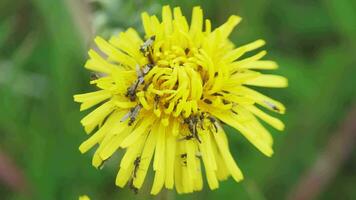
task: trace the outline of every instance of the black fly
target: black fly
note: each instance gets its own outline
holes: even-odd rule
[[[264,101],[266,105],[275,111],[280,112],[280,109],[274,104],[268,101]]]
[[[139,189],[133,185],[133,179],[131,179],[129,185],[131,190],[136,194],[138,194],[138,191]]]
[[[148,38],[143,44],[142,46],[141,44],[140,51],[146,56],[148,51],[149,51],[152,46],[154,42],[156,37],[154,36],[152,36]]]
[[[192,135],[192,137],[193,137],[198,140],[199,143],[201,143],[201,141],[198,135],[197,126],[197,125],[199,121],[199,117],[194,115],[191,115],[191,116],[185,119],[184,120],[184,124],[185,122],[188,126],[189,130]]]
[[[131,101],[134,101],[136,97],[136,91],[139,85],[142,85],[140,84],[144,83],[144,75],[145,75],[141,70],[139,65],[136,65],[136,70],[137,78],[133,84],[127,89],[126,97],[129,97]]]
[[[128,125],[131,126],[135,121],[139,113],[142,108],[141,105],[136,105],[135,107],[131,108],[129,112],[125,115],[123,117],[120,121],[120,122],[124,122],[125,121],[129,118],[129,120]]]
[[[141,161],[141,157],[139,155],[134,161],[134,167],[133,174],[133,178],[136,178],[138,169],[139,169],[139,166]]]
[[[134,186],[133,182],[134,180],[137,176],[137,171],[138,171],[141,160],[141,156],[138,156],[134,161],[134,167],[132,177],[129,183],[130,189],[136,194],[138,194],[138,190],[140,190],[138,188]]]
[[[211,116],[208,116],[209,121],[211,122],[214,127],[216,134],[218,131],[218,123],[217,119]]]

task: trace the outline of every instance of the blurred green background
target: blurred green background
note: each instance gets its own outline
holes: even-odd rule
[[[0,0],[0,200],[37,199],[41,200],[62,199],[77,199],[80,194],[88,194],[93,200],[122,199],[247,199],[255,200],[273,199],[356,199],[356,153],[354,149],[356,118],[352,113],[355,109],[356,79],[356,1],[352,0],[252,0],[226,0],[212,1],[183,0],[177,1],[147,0]],[[192,5],[201,5],[215,27],[222,23],[232,14],[239,14],[244,20],[232,34],[231,39],[238,45],[263,37],[267,42],[268,58],[278,61],[280,68],[275,73],[287,76],[291,85],[286,89],[260,90],[284,102],[287,107],[287,114],[282,117],[286,124],[286,130],[282,133],[271,130],[275,140],[275,155],[271,158],[265,157],[236,132],[228,128],[231,149],[245,176],[243,183],[236,183],[231,179],[221,182],[219,190],[209,191],[206,182],[203,192],[180,196],[170,191],[164,191],[157,198],[148,195],[152,180],[146,180],[143,190],[136,196],[128,189],[118,189],[114,184],[119,159],[112,159],[104,169],[100,171],[91,166],[92,151],[82,156],[78,150],[79,144],[87,137],[79,122],[85,113],[79,113],[79,105],[73,102],[71,95],[93,90],[88,84],[90,73],[83,68],[88,50],[95,35],[107,37],[129,27],[135,27],[141,31],[140,12],[146,10],[152,13],[160,13],[161,5],[180,5],[190,19]]]

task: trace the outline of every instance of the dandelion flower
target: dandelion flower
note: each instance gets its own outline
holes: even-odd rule
[[[229,149],[227,136],[223,128],[223,123],[233,127],[266,156],[272,156],[272,138],[269,132],[260,124],[259,119],[279,130],[283,130],[285,125],[279,120],[260,109],[266,109],[283,114],[286,110],[281,103],[250,88],[250,86],[279,88],[287,86],[287,79],[277,75],[263,74],[257,70],[275,70],[278,64],[269,60],[261,60],[266,54],[266,50],[249,57],[244,54],[264,46],[265,42],[260,39],[237,48],[227,37],[242,18],[233,15],[221,26],[213,30],[209,19],[203,20],[203,10],[194,6],[190,25],[182,14],[181,10],[178,6],[172,10],[168,5],[162,8],[162,20],[143,12],[142,19],[145,35],[142,39],[135,30],[130,28],[107,41],[100,37],[95,37],[95,42],[102,54],[93,50],[89,51],[89,59],[84,67],[96,73],[91,83],[97,87],[97,91],[73,96],[74,100],[81,103],[81,111],[96,106],[94,110],[80,121],[86,132],[92,135],[78,147],[83,154],[98,143],[98,147],[93,155],[92,164],[99,169],[117,151],[122,149],[125,153],[120,163],[115,185],[122,187],[127,185],[137,192],[142,186],[150,165],[155,171],[151,194],[158,194],[162,188],[176,189],[178,193],[188,193],[201,190],[203,186],[203,167],[210,190],[218,188],[220,180],[225,180],[230,176],[238,182],[242,180],[243,176]]]
[[[79,200],[90,200],[90,199],[87,195],[83,195],[79,197]]]

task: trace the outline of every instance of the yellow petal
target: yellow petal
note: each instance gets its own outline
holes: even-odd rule
[[[144,29],[146,34],[146,38],[151,37],[153,34],[150,17],[148,14],[149,13],[143,12],[141,16]]]
[[[235,90],[233,91],[243,93],[250,97],[250,98],[254,100],[260,105],[270,110],[283,114],[285,113],[285,108],[283,104],[277,101],[258,92],[249,88],[245,87],[237,87],[233,89]]]
[[[223,135],[225,135],[224,131],[221,129],[219,129],[219,132],[215,134],[213,134],[216,142],[218,146],[222,156],[226,164],[226,165],[235,181],[239,182],[240,181],[243,179],[243,176],[241,171],[234,160],[228,148],[228,144],[224,141]]]
[[[229,53],[222,58],[228,63],[233,61],[239,58],[247,52],[254,50],[258,48],[259,48],[265,44],[265,41],[260,39],[251,43],[244,45],[233,50],[229,52],[227,52]]]
[[[82,111],[87,109],[107,99],[111,97],[112,95],[110,91],[103,90],[99,90],[99,91],[82,94],[74,95],[74,101],[83,103],[81,105],[81,106],[80,110]]]
[[[143,134],[147,133],[147,130],[151,127],[153,122],[154,122],[155,118],[156,117],[151,116],[147,116],[140,122],[142,123],[138,123],[133,131],[129,136],[125,138],[121,145],[122,148],[125,148],[131,145],[136,142],[139,137]]]
[[[287,87],[288,85],[288,80],[284,77],[276,75],[261,75],[256,78],[245,81],[244,84],[248,85],[264,87],[271,87],[278,88]]]
[[[207,138],[203,135],[206,135],[206,131],[205,134],[201,134],[201,143],[199,143],[199,147],[204,164],[207,178],[208,184],[210,188],[211,189],[213,190],[218,188],[219,186],[219,184],[215,173],[213,164],[207,148],[206,139]]]
[[[102,140],[106,134],[110,131],[114,129],[114,130],[116,129],[112,127],[118,126],[121,124],[117,123],[117,117],[121,115],[121,113],[115,113],[110,116],[109,117],[104,125],[88,139],[81,144],[79,148],[79,149],[81,153],[85,153],[86,152],[96,144],[102,141]]]
[[[113,69],[117,68],[119,66],[113,65],[115,64],[110,63],[101,57],[98,53],[91,49],[92,50],[89,50],[88,54],[90,58],[85,64],[85,68],[86,68],[93,71],[100,72],[105,74],[109,74],[111,73]]]
[[[232,63],[232,67],[234,68],[249,69],[256,69],[269,70],[276,69],[278,68],[278,64],[276,62],[267,60],[258,60],[256,61],[247,63],[238,65],[238,62],[237,65],[239,66],[235,66],[235,63]]]
[[[108,101],[110,102],[107,102],[102,105],[94,110],[81,120],[82,125],[85,127],[87,133],[89,133],[114,109],[114,105],[112,101]]]
[[[130,166],[132,167],[126,169],[124,168],[120,168],[116,177],[115,184],[119,187],[123,188],[129,180],[131,176],[133,170],[133,166]]]
[[[155,173],[155,175],[153,185],[151,190],[151,194],[154,195],[158,194],[161,190],[164,184],[165,179],[164,174],[165,173],[164,170],[157,170]]]
[[[230,16],[226,23],[225,23],[216,29],[214,32],[216,31],[220,31],[222,35],[223,38],[227,38],[238,23],[242,20],[241,17],[235,15],[231,15],[233,16]]]
[[[218,112],[214,112],[212,113],[222,121],[236,129],[245,137],[258,149],[264,154],[269,157],[272,156],[273,152],[272,148],[266,142],[266,141],[261,140],[256,133],[252,132],[251,132],[243,126],[243,124],[238,121],[233,117],[232,113],[224,113]]]
[[[262,111],[256,107],[254,106],[248,106],[247,109],[251,111],[254,114],[269,124],[273,127],[280,131],[284,130],[284,125],[282,121],[277,118],[271,116]]]
[[[165,184],[166,188],[171,189],[173,189],[174,181],[174,167],[176,148],[176,137],[172,136],[174,135],[169,135],[168,137],[167,135],[166,152],[167,152],[166,159],[166,171]]]
[[[145,142],[141,157],[140,167],[138,168],[141,170],[138,170],[136,179],[134,179],[133,183],[137,188],[141,188],[148,170],[149,166],[153,156],[157,140],[157,133],[159,125],[157,124],[158,123],[154,124],[152,129],[150,133],[149,133]]]
[[[79,197],[79,200],[90,200],[90,199],[87,195],[83,195]]]
[[[137,63],[133,58],[125,54],[119,50],[114,47],[109,43],[102,38],[100,37],[96,37],[95,40],[95,42],[102,51],[111,59],[117,62],[126,66],[128,66],[133,69],[134,69]]]
[[[193,35],[201,32],[202,31],[203,21],[203,13],[202,9],[198,6],[197,6],[193,8],[192,18],[191,20],[190,33]]]
[[[165,30],[165,34],[168,35],[172,32],[172,15],[171,8],[168,6],[163,6],[162,11],[162,22],[164,26]]]
[[[112,156],[115,151],[117,150],[124,139],[128,135],[131,133],[132,129],[131,127],[127,127],[123,128],[117,132],[116,131],[114,137],[111,138],[111,141],[101,148],[99,154],[102,159],[105,160]],[[116,123],[118,124],[117,121]]]

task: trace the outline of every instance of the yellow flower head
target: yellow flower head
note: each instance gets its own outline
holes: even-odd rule
[[[83,195],[79,197],[79,200],[90,200],[90,199],[87,195]]]
[[[79,148],[83,154],[98,143],[92,162],[98,168],[118,150],[123,149],[125,153],[121,161],[115,184],[120,187],[127,185],[135,191],[141,188],[151,162],[155,173],[151,194],[158,194],[163,187],[170,189],[175,187],[178,193],[188,193],[201,190],[203,186],[202,166],[204,167],[208,185],[212,189],[218,188],[220,180],[224,180],[231,175],[237,182],[244,179],[229,150],[227,137],[221,124],[226,124],[236,129],[259,150],[267,156],[272,156],[272,138],[269,132],[262,126],[257,117],[280,131],[285,127],[280,120],[265,113],[257,105],[278,113],[285,113],[285,108],[281,103],[251,89],[247,86],[276,87],[287,87],[287,80],[280,76],[263,74],[255,70],[269,70],[277,68],[277,64],[269,60],[261,60],[267,51],[262,51],[250,57],[243,55],[266,44],[262,39],[236,48],[228,38],[233,29],[242,19],[237,16],[231,16],[226,23],[212,31],[210,20],[203,20],[203,13],[200,7],[194,7],[190,26],[178,6],[172,10],[165,5],[162,10],[162,20],[143,12],[142,17],[145,34],[144,40],[132,27],[107,41],[99,37],[94,40],[105,57],[93,50],[89,51],[89,59],[84,67],[96,73],[91,83],[97,86],[98,91],[74,96],[74,100],[81,103],[81,110],[85,110],[99,104],[96,109],[80,121],[88,134],[94,132]]]

